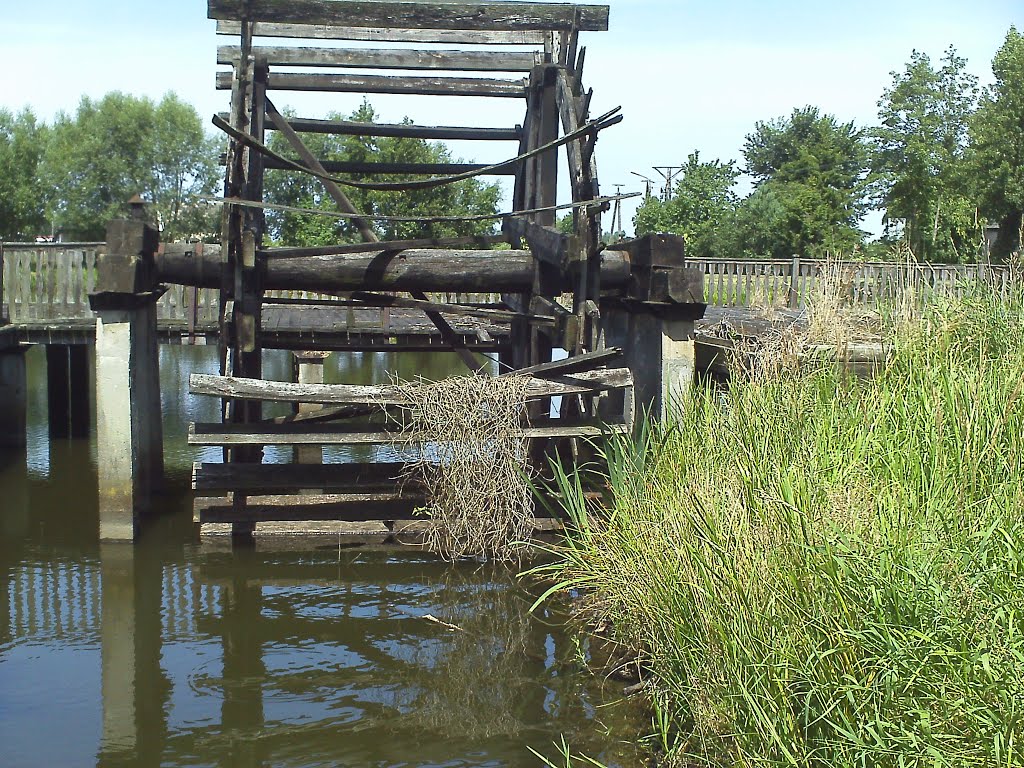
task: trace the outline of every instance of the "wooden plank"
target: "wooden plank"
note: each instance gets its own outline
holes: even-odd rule
[[[331,0],[208,0],[208,19],[299,24],[338,25],[375,28],[394,26],[397,20],[408,29],[449,29],[516,31],[555,30],[606,31],[608,27],[609,6],[568,4],[564,3],[492,2],[478,3],[436,2],[411,2],[384,0],[335,2]]]
[[[262,255],[269,258],[290,258],[352,254],[373,251],[401,251],[409,249],[436,248],[453,248],[459,246],[475,245],[479,248],[486,248],[504,242],[504,236],[487,236],[482,235],[460,237],[381,241],[374,243],[357,243],[307,247],[289,247],[267,248],[261,251]]]
[[[442,176],[487,171],[485,175],[506,176],[515,175],[515,166],[494,167],[485,164],[463,163],[393,163],[317,160],[316,165],[320,167],[315,169],[320,173],[337,174],[384,175],[411,175]],[[272,157],[267,157],[265,164],[266,169],[294,170],[290,164],[282,162]]]
[[[331,25],[283,24],[256,22],[254,26],[254,36],[293,39],[316,39],[362,41],[382,43],[480,44],[485,45],[543,45],[546,32],[523,30],[517,31],[426,29],[415,29],[391,27],[360,27]],[[240,21],[218,20],[216,30],[217,35],[239,36],[241,25]]]
[[[389,124],[303,118],[290,118],[287,123],[297,132],[343,135],[409,138],[429,140],[471,140],[494,141],[518,141],[522,133],[521,127],[507,128],[484,128],[453,126],[427,126],[411,124]]]
[[[378,94],[470,96],[505,98],[525,98],[526,88],[523,81],[486,78],[392,76],[351,74],[309,74],[276,72],[268,75],[267,90]],[[216,87],[220,90],[227,90],[231,88],[232,77],[230,72],[218,72],[216,76]]]
[[[190,393],[232,398],[248,399],[270,402],[337,404],[367,404],[381,406],[401,406],[411,404],[402,393],[402,386],[387,385],[308,384],[205,374],[191,374],[189,383]],[[526,396],[532,398],[591,393],[605,390],[632,386],[632,378],[628,367],[587,371],[556,377],[546,373],[545,378],[531,378],[527,385]],[[291,425],[269,425],[286,429]],[[331,425],[321,425],[330,430]]]
[[[546,263],[560,268],[565,267],[570,256],[578,246],[574,237],[565,234],[550,226],[544,226],[521,217],[507,217],[502,223],[502,231],[507,237],[525,240],[534,257]]]
[[[513,370],[501,374],[501,376],[522,375],[529,375],[536,378],[543,378],[547,376],[571,374],[603,365],[621,356],[623,351],[615,346],[602,350],[569,357],[562,360],[547,362],[519,370]]]
[[[496,322],[511,322],[524,319],[537,324],[555,326],[556,319],[552,316],[532,315],[506,310],[470,306],[429,300],[414,299],[383,294],[364,292],[353,292],[350,298],[367,306],[384,307],[399,307],[462,316],[483,318]]]
[[[381,428],[372,432],[372,427],[347,425],[343,428],[333,426],[323,429],[306,428],[302,432],[289,429],[264,427],[258,431],[253,431],[253,425],[212,423],[208,424],[197,423],[190,426],[187,444],[215,446],[268,445],[335,445],[386,444],[406,439],[396,428]],[[520,435],[525,439],[563,437],[593,437],[625,431],[625,424],[592,420],[551,420],[523,428]]]
[[[358,489],[358,493],[371,490],[394,490],[409,465],[399,462],[380,463],[298,464],[247,464],[197,463],[193,465],[193,490],[204,493],[211,493],[233,491],[239,492],[282,493],[310,488],[320,488],[327,492]],[[410,485],[415,485],[415,481],[409,480]]]
[[[366,494],[310,494],[306,495],[264,495],[248,497],[244,506],[236,507],[227,496],[196,499],[194,521],[201,523],[326,520],[362,521],[369,520],[412,520],[416,509],[424,504],[424,495]]]
[[[377,69],[472,71],[477,72],[528,72],[534,66],[541,63],[542,56],[539,52],[525,51],[500,52],[490,51],[380,49],[354,49],[282,46],[261,46],[253,49],[253,55],[259,60],[264,60],[271,66],[328,67]],[[232,64],[238,60],[240,53],[239,46],[220,46],[217,50],[217,64]]]

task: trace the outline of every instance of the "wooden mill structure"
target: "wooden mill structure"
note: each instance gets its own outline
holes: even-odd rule
[[[662,412],[674,390],[684,388],[693,375],[693,321],[704,311],[702,277],[685,267],[681,238],[657,235],[609,247],[601,242],[601,215],[615,198],[601,196],[594,149],[600,132],[622,120],[617,111],[591,116],[591,91],[584,87],[581,34],[608,30],[607,6],[535,2],[411,2],[391,0],[208,0],[209,15],[232,44],[218,47],[217,87],[230,92],[230,110],[213,121],[228,137],[221,245],[163,244],[142,220],[112,221],[92,305],[97,312],[97,393],[124,371],[140,384],[130,388],[129,420],[105,428],[102,402],[98,404],[100,441],[125,445],[111,466],[131,465],[106,485],[101,471],[101,502],[134,516],[160,461],[146,445],[159,441],[159,424],[152,424],[153,344],[140,329],[153,323],[150,309],[166,283],[219,289],[221,376],[192,375],[190,390],[222,399],[222,421],[191,426],[189,443],[223,448],[225,463],[196,465],[196,522],[230,524],[238,534],[266,521],[405,520],[422,500],[395,486],[403,467],[395,464],[320,464],[323,445],[388,443],[394,437],[381,423],[352,420],[389,406],[389,388],[323,383],[323,356],[333,350],[432,349],[458,352],[470,375],[488,375],[495,365],[481,354],[497,353],[500,374],[528,376],[529,416],[522,428],[537,461],[554,442],[629,428],[635,407]],[[514,178],[511,210],[496,216],[493,236],[432,238],[427,225],[450,217],[425,218],[423,238],[380,243],[372,223],[388,217],[356,210],[345,190],[365,188],[402,194],[490,174]],[[275,103],[276,91],[473,97],[485,124],[491,99],[516,99],[523,105],[523,120],[513,127],[394,125],[287,116]],[[268,246],[263,182],[267,169],[316,177],[364,241],[310,248]],[[494,164],[344,163],[314,156],[303,137],[311,134],[503,141],[510,147],[507,160]],[[296,381],[264,381],[260,353],[271,346],[299,351]],[[295,464],[262,464],[264,445],[294,446]],[[294,403],[295,416],[266,419],[263,402]],[[101,526],[101,539],[134,537],[133,524]],[[272,130],[286,141],[294,160],[271,149],[267,137]],[[571,234],[554,227],[559,211],[573,214]],[[572,199],[558,201],[560,164]],[[488,303],[457,300],[461,294],[502,296]],[[133,352],[104,352],[116,342]],[[378,317],[375,329],[354,319]],[[554,396],[562,399],[557,416],[550,407]],[[556,347],[569,356],[552,362]]]

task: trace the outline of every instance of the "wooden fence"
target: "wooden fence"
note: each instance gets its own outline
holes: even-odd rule
[[[790,260],[691,260],[687,263],[704,271],[705,299],[709,305],[728,307],[774,306],[800,308],[827,284],[851,304],[867,306],[905,295],[908,288],[921,295],[931,292],[960,295],[973,283],[982,279],[1006,298],[1015,277],[1009,267],[982,264],[970,265],[924,264],[884,262],[839,262],[795,258]],[[97,257],[105,247],[105,243],[62,243],[56,244],[0,243],[0,277],[5,317],[15,324],[93,318],[87,297],[95,286]],[[158,303],[158,319],[198,327],[217,323],[219,308],[218,291],[172,285]],[[311,292],[267,292],[270,299],[310,299],[325,298]],[[482,295],[468,299],[486,301],[494,297]],[[450,300],[450,296],[438,295],[443,300]]]
[[[826,291],[837,293],[847,304],[869,306],[909,295],[922,296],[930,294],[961,295],[973,284],[983,280],[1005,299],[1015,278],[1010,267],[984,264],[944,264],[815,260],[794,258],[790,260],[729,260],[693,259],[686,262],[704,272],[705,300],[710,305],[725,307],[804,307],[809,299]]]

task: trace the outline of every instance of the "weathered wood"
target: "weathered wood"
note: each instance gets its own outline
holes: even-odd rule
[[[372,490],[393,490],[400,484],[408,465],[398,462],[381,463],[297,464],[234,465],[219,463],[194,463],[192,489],[204,493],[211,493],[232,491],[263,494],[284,493],[310,488],[321,488],[328,492],[343,490],[366,492]],[[416,482],[411,479],[404,481],[415,487]]]
[[[546,32],[527,30],[517,31],[426,29],[417,29],[386,27],[365,27],[257,22],[254,26],[256,36],[295,39],[316,39],[385,42],[445,44],[517,45],[541,45],[544,41]],[[216,28],[216,34],[237,37],[240,33],[241,22],[219,19]]]
[[[490,51],[379,49],[351,49],[312,47],[294,47],[260,46],[253,49],[254,56],[272,66],[329,67],[375,69],[428,70],[499,72],[527,72],[534,66],[541,63],[541,54],[529,51],[498,52]],[[217,51],[217,64],[233,64],[241,56],[238,46],[220,46]]]
[[[359,290],[374,291],[400,291],[514,293],[528,290],[532,282],[534,259],[529,251],[503,250],[448,250],[412,249],[398,252],[386,250],[357,254],[270,259],[264,264],[263,284],[264,290],[320,290],[326,292]],[[187,256],[171,251],[157,256],[157,270],[161,282],[217,288],[220,274],[219,250],[208,247],[202,255]],[[622,285],[629,277],[630,269],[627,255],[620,251],[606,251],[602,253],[605,285]],[[569,288],[572,282],[567,277],[563,287]]]
[[[526,368],[502,373],[501,376],[522,375],[529,375],[535,378],[572,374],[597,367],[617,358],[622,355],[622,349],[613,347],[602,350],[569,357],[561,360],[547,362]]]
[[[413,175],[440,176],[487,171],[486,175],[500,175],[507,176],[515,174],[515,166],[495,167],[486,164],[464,163],[393,163],[318,160],[314,169],[323,174],[395,175]],[[281,162],[269,156],[266,160],[266,169],[293,170],[290,164]]]
[[[281,247],[264,249],[261,254],[269,258],[287,258],[364,253],[372,251],[402,251],[412,249],[437,248],[452,248],[458,246],[474,245],[484,249],[505,241],[503,236],[474,235],[472,236],[441,238],[427,238],[403,240],[379,241],[375,243],[361,243],[306,247]]]
[[[509,128],[484,128],[453,126],[428,126],[412,124],[389,124],[303,118],[290,118],[288,122],[292,129],[301,133],[318,133],[323,134],[410,138],[429,140],[470,140],[493,141],[518,141],[522,133],[521,127]]]
[[[555,325],[554,316],[527,315],[513,311],[426,300],[365,292],[353,292],[350,298],[367,306],[386,307],[400,307],[447,314],[488,319],[494,322],[512,322],[516,320],[525,319],[531,322],[546,325]]]
[[[192,445],[223,446],[268,445],[347,445],[392,443],[396,438],[405,439],[396,429],[383,428],[373,431],[366,426],[347,425],[343,428],[331,425],[313,425],[300,432],[293,428],[265,427],[256,432],[248,425],[214,423],[206,424],[197,423],[190,426],[188,443]],[[626,431],[623,423],[592,420],[551,420],[525,427],[521,431],[522,438],[531,439],[565,437],[593,437]],[[312,429],[317,426],[323,426],[327,428]]]
[[[200,523],[329,520],[360,521],[369,520],[415,520],[413,512],[425,502],[422,494],[404,495],[378,493],[372,494],[260,495],[248,497],[244,506],[234,506],[229,498],[204,498],[195,505],[194,521]]]
[[[609,7],[605,6],[557,3],[499,2],[473,3],[435,2],[399,2],[395,0],[383,0],[335,2],[331,0],[208,0],[208,17],[212,19],[298,24],[341,25],[357,27],[390,27],[397,22],[408,28],[418,29],[519,30],[559,30],[606,31],[608,27]]]
[[[555,228],[541,225],[520,217],[508,217],[502,223],[502,230],[507,236],[525,240],[530,250],[536,258],[548,264],[558,267],[565,267],[569,260],[569,255],[573,253],[576,247],[574,238],[559,231]]]
[[[277,72],[268,75],[267,90],[377,94],[470,96],[504,98],[525,98],[525,84],[521,81],[484,78],[431,77],[342,74],[306,74]],[[216,89],[227,90],[231,88],[232,77],[230,72],[218,72],[216,76]]]
[[[272,103],[267,100],[267,115],[273,124],[283,135],[302,160],[309,166],[321,174],[320,179],[325,189],[338,206],[340,210],[347,213],[356,214],[360,213],[351,202],[345,193],[336,183],[329,179],[323,178],[328,172],[311,151],[307,148],[302,140]],[[369,222],[362,218],[356,218],[352,220],[366,243],[374,243],[380,241]]]
[[[367,404],[381,406],[402,406],[412,404],[398,385],[380,385],[309,384],[202,374],[191,374],[189,382],[190,392],[196,394],[274,402],[337,404]],[[632,378],[627,368],[586,370],[572,375],[556,375],[547,372],[544,378],[533,378],[527,383],[526,397],[531,399],[576,394],[586,394],[631,386]],[[260,429],[289,428],[290,424],[274,425],[262,423]]]

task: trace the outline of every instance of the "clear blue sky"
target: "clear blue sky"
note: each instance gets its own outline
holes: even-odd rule
[[[593,113],[622,105],[626,120],[603,135],[597,153],[605,192],[618,182],[639,190],[633,170],[651,175],[650,166],[679,164],[696,148],[704,159],[740,159],[743,140],[755,122],[785,115],[798,106],[813,104],[843,120],[869,126],[875,118],[877,101],[894,70],[901,69],[915,47],[937,59],[953,44],[983,84],[990,80],[990,61],[1011,23],[1024,28],[1024,4],[1019,0],[864,0],[858,3],[802,0],[611,0],[610,32],[583,35],[588,50],[585,80],[595,91]],[[63,109],[72,112],[82,94],[97,96],[114,89],[157,98],[171,89],[196,106],[204,118],[226,107],[227,95],[213,89],[216,37],[203,0],[91,0],[0,0],[0,16],[3,20],[5,80],[0,83],[0,105],[16,109],[29,104],[44,119]],[[491,99],[482,114],[477,99],[377,96],[372,101],[385,121],[408,116],[421,123],[508,125],[522,120],[522,105]],[[293,105],[306,117],[355,108],[356,98],[278,94],[278,106]],[[507,146],[453,145],[457,154],[482,161],[500,160],[511,153]]]

